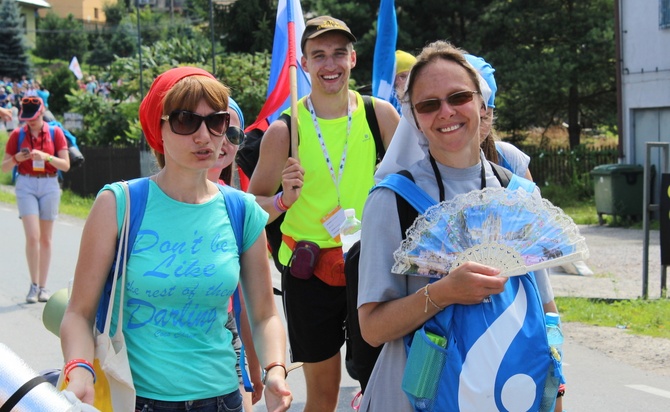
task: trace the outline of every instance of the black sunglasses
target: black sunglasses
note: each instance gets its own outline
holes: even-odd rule
[[[168,121],[172,132],[179,135],[189,135],[195,133],[200,127],[204,119],[207,128],[212,135],[219,136],[226,134],[230,120],[229,112],[222,111],[203,116],[199,114],[184,110],[176,110],[167,115],[162,116],[161,119]]]
[[[458,106],[463,105],[472,101],[477,91],[461,91],[450,95],[443,99],[434,98],[421,101],[413,105],[412,108],[418,113],[422,114],[431,113],[439,110],[441,106],[441,102],[445,101],[452,106]]]
[[[229,126],[226,131],[226,137],[229,142],[234,145],[240,145],[244,139],[245,135],[244,131],[240,128],[236,126]]]

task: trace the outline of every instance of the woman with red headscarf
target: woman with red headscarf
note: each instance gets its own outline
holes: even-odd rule
[[[265,368],[265,399],[268,410],[281,411],[288,409],[292,397],[285,380],[285,333],[274,302],[264,231],[267,215],[255,202],[253,196],[242,194],[245,205],[243,248],[239,255],[227,205],[217,185],[207,179],[207,172],[217,161],[229,123],[229,90],[206,71],[189,66],[169,70],[157,77],[140,106],[139,115],[144,133],[162,169],[150,178],[146,209],[127,263],[122,326],[136,394],[136,411],[242,411],[242,402],[236,369],[237,359],[231,341],[231,333],[224,327],[228,317],[228,301],[238,282],[242,284],[258,357]],[[71,298],[61,326],[61,339],[65,360],[73,366],[67,367],[68,389],[85,402],[92,404],[94,375],[88,367],[94,356],[92,332],[98,303],[113,259],[122,213],[118,200],[125,202],[119,183],[104,186],[98,195],[84,228]],[[118,316],[112,316],[112,329]]]

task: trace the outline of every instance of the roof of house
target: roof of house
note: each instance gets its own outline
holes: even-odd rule
[[[22,3],[28,5],[36,6],[38,8],[51,8],[51,5],[47,2],[43,0],[17,0],[18,3]]]

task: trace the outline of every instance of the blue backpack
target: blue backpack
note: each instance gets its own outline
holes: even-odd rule
[[[529,273],[510,278],[501,294],[491,296],[490,302],[474,305],[452,305],[439,312],[412,335],[405,338],[408,358],[401,386],[416,411],[498,411],[517,410],[552,411],[559,384],[563,382],[560,360],[553,357],[547,340],[544,311],[534,277]],[[376,186],[389,188],[399,194],[421,213],[436,202],[406,176],[390,175]],[[513,175],[507,188],[514,190],[520,187],[533,191],[534,183]]]
[[[149,178],[139,178],[128,181],[131,208],[130,208],[128,244],[131,251],[134,244],[145,212],[149,188]],[[244,224],[246,209],[242,192],[229,186],[217,185],[224,198],[237,244],[238,252],[241,256],[243,246]],[[104,327],[112,286],[115,263],[111,268],[101,296],[96,316],[96,324],[100,330]],[[240,368],[242,372],[244,386],[247,392],[252,392],[253,388],[245,366],[245,354],[244,345],[242,344],[240,356]],[[233,294],[233,307],[237,326],[240,331],[240,318],[241,308],[239,284]],[[117,243],[117,250],[121,246]],[[122,255],[123,260],[128,258]]]

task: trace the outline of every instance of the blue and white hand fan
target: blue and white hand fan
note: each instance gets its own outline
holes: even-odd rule
[[[466,261],[473,261],[502,269],[501,276],[514,276],[567,263],[584,260],[588,257],[588,248],[574,221],[560,209],[538,195],[519,189],[514,191],[503,188],[487,188],[460,195],[431,207],[417,219],[407,232],[406,238],[394,253],[395,263],[392,269],[393,273],[441,278]]]

